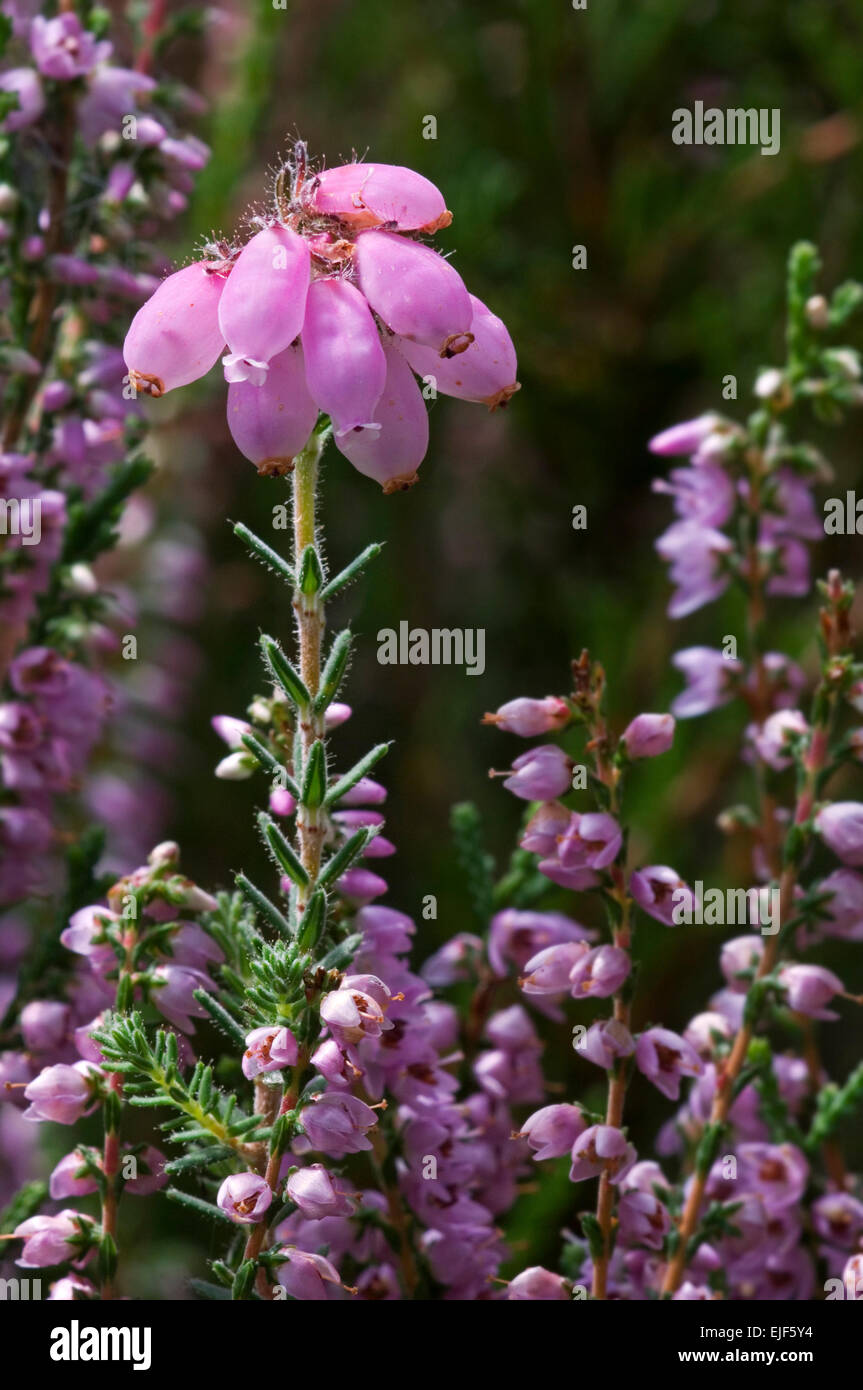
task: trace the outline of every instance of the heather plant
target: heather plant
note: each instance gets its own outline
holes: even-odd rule
[[[857,353],[832,343],[863,297],[853,283],[821,297],[815,249],[800,244],[790,256],[787,362],[758,374],[755,410],[744,423],[710,411],[651,440],[655,455],[689,458],[656,488],[673,497],[677,518],[657,543],[675,586],[669,616],[680,620],[737,587],[746,629],[674,657],[687,685],[667,713],[636,713],[618,736],[609,723],[606,671],[587,651],[574,661],[566,694],[512,700],[484,719],[504,734],[549,739],[514,758],[504,786],[528,807],[517,848],[499,877],[474,806],[455,807],[452,831],[465,878],[464,923],[418,972],[409,962],[416,923],[385,903],[385,787],[376,779],[386,742],[347,764],[337,751],[353,637],[345,628],[326,641],[328,609],[377,557],[374,543],[331,572],[318,507],[323,456],[328,444],[390,495],[414,485],[429,441],[426,403],[440,392],[497,409],[517,390],[515,352],[505,325],[473,295],[431,240],[452,221],[438,188],[410,169],[358,161],[316,171],[299,141],[276,177],[270,206],[249,216],[243,237],[210,239],[193,262],[164,278],[135,316],[123,346],[125,385],[134,408],[202,378],[222,360],[231,437],[279,498],[292,530],[288,555],[239,522],[237,540],[287,587],[295,628],[294,652],[271,614],[259,639],[245,716],[215,715],[220,785],[256,779],[266,801],[256,820],[274,875],[263,886],[239,868],[230,891],[206,892],[181,872],[178,845],[166,840],[99,899],[86,852],[73,857],[62,970],[31,973],[4,1068],[7,1102],[71,1137],[48,1185],[21,1191],[3,1221],[20,1266],[45,1272],[53,1299],[118,1298],[134,1251],[123,1243],[126,1196],[173,1202],[199,1225],[206,1278],[191,1270],[190,1292],[206,1300],[759,1299],[859,1296],[863,1195],[843,1159],[838,1128],[863,1097],[863,1066],[839,1083],[825,1077],[814,1027],[858,1006],[847,983],[817,961],[826,937],[855,941],[861,933],[863,805],[826,795],[857,764],[863,668],[853,658],[852,586],[833,568],[820,588],[819,668],[806,714],[806,674],[770,644],[772,603],[809,595],[809,544],[824,533],[812,497],[828,466],[795,429],[805,404],[827,423],[863,400]],[[649,834],[633,820],[626,794],[643,761],[669,753],[678,721],[736,702],[747,712],[740,756],[755,789],[750,803],[722,809],[717,823],[748,846],[748,879],[726,894],[704,896],[697,876],[632,855]],[[644,1019],[637,987],[640,942],[647,932],[697,931],[701,921],[748,927],[721,946],[722,987],[693,1018]],[[554,1268],[526,1264],[504,1236],[537,1163],[566,1160],[577,1192]],[[66,12],[29,40],[57,68],[106,57]],[[678,1107],[651,1149],[626,1114],[629,1087],[650,1085]],[[544,1039],[564,1025],[583,1090],[560,1095],[543,1074]],[[605,1077],[605,1108],[585,1104],[591,1069]]]
[[[75,1211],[30,1216],[15,1226],[28,1265],[58,1264],[62,1253],[76,1266],[95,1250],[97,1281],[77,1279],[77,1296],[114,1296],[119,1197],[129,1183],[121,1165],[123,1119],[131,1110],[168,1110],[160,1130],[182,1152],[168,1159],[152,1144],[142,1150],[149,1187],[182,1176],[167,1197],[228,1229],[223,1257],[211,1261],[212,1279],[194,1284],[205,1297],[314,1299],[348,1291],[375,1298],[409,1297],[433,1287],[463,1298],[483,1297],[502,1255],[492,1217],[512,1192],[494,1193],[493,1171],[510,1169],[509,1126],[479,1142],[483,1096],[474,1118],[453,1098],[459,1084],[446,1065],[457,1021],[403,961],[415,926],[405,915],[377,903],[388,885],[371,866],[396,848],[382,834],[384,788],[369,775],[388,748],[382,743],[342,773],[331,768],[328,735],[352,713],[338,698],[351,654],[351,633],[344,629],[324,648],[326,605],[357,577],[380,549],[372,544],[330,576],[317,520],[318,470],[327,438],[389,493],[413,484],[428,438],[425,403],[413,372],[430,388],[499,407],[517,390],[513,347],[503,324],[467,293],[451,265],[422,241],[451,220],[437,189],[409,170],[354,164],[312,175],[302,143],[276,181],[274,208],[242,247],[212,246],[207,257],[167,278],[133,321],[124,348],[131,385],[156,398],[208,371],[227,342],[228,418],[235,439],[262,474],[291,477],[292,553],[285,558],[241,523],[234,528],[251,553],[289,585],[296,624],[297,661],[266,633],[259,643],[267,685],[251,700],[247,720],[218,715],[212,723],[229,750],[215,772],[228,783],[265,772],[270,792],[257,824],[279,878],[273,891],[237,874],[237,894],[211,899],[176,874],[176,845],[157,846],[146,866],[114,885],[107,902],[76,912],[62,941],[83,959],[100,1013],[77,1033],[84,1061],[47,1066],[22,1089],[32,1119],[73,1123],[97,1105],[103,1112],[102,1154],[75,1149],[52,1176],[52,1197],[99,1191],[101,1221]],[[188,1057],[193,1020],[209,1016],[230,1044],[219,1067]],[[130,1154],[133,1194],[139,1181],[136,1150]],[[206,914],[194,924],[178,914],[182,907]],[[175,1026],[154,1030],[155,1012]]]
[[[512,700],[485,721],[524,738],[579,728],[585,736],[580,755],[548,742],[516,757],[504,785],[532,807],[519,843],[546,881],[603,902],[607,923],[603,940],[571,917],[536,910],[536,884],[530,906],[510,906],[492,916],[486,947],[489,970],[496,981],[515,968],[524,999],[560,1020],[562,1000],[609,999],[611,1012],[573,1027],[573,1048],[607,1075],[607,1106],[595,1115],[573,1098],[540,1108],[520,1126],[538,1162],[570,1154],[572,1183],[598,1179],[595,1207],[580,1215],[580,1236],[569,1235],[560,1271],[531,1269],[525,1298],[565,1298],[574,1286],[595,1298],[770,1299],[859,1296],[859,1252],[863,1220],[859,1175],[848,1174],[835,1130],[863,1099],[863,1065],[838,1083],[825,1075],[815,1034],[816,1020],[837,1021],[839,1000],[859,1034],[858,997],[816,957],[826,938],[860,938],[860,802],[828,799],[830,783],[859,763],[860,664],[855,660],[851,622],[854,587],[833,569],[819,586],[818,676],[804,715],[805,673],[783,653],[768,650],[771,598],[806,598],[810,589],[808,545],[825,531],[814,502],[815,484],[830,475],[823,457],[795,434],[793,407],[809,403],[821,420],[833,421],[861,402],[859,357],[853,349],[828,345],[861,301],[859,285],[843,284],[828,301],[816,291],[818,260],[814,247],[800,243],[790,254],[787,362],[758,373],[755,410],[743,424],[711,412],[662,432],[649,446],[658,457],[690,456],[655,487],[673,496],[677,517],[656,544],[675,585],[668,613],[682,618],[737,584],[746,614],[746,642],[725,636],[722,649],[687,647],[673,658],[687,685],[668,714],[638,713],[618,737],[606,724],[605,671],[585,652],[572,664],[573,690],[566,696]],[[742,753],[754,787],[751,803],[723,809],[717,824],[747,842],[750,880],[732,893],[697,894],[670,865],[632,864],[624,792],[640,761],[669,751],[677,718],[698,717],[736,699],[746,711]],[[724,983],[701,1014],[637,1027],[637,938],[650,929],[696,929],[704,922],[748,926],[722,944],[719,966]],[[656,1158],[647,1156],[626,1125],[625,1102],[629,1082],[653,1085],[680,1107],[660,1133]],[[592,797],[590,809],[570,808],[573,788]]]

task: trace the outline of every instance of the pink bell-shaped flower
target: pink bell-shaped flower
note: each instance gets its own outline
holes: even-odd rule
[[[310,274],[310,255],[307,243],[296,233],[278,225],[273,225],[256,234],[246,245],[234,265],[219,306],[219,321],[229,352],[224,361],[226,379],[230,382],[248,380],[257,385],[262,384],[272,358],[283,352],[298,336],[303,325]]]
[[[442,194],[428,179],[408,168],[386,164],[353,163],[325,170],[305,185],[301,200],[308,210],[318,214],[336,216],[356,229],[384,224],[394,225],[401,231],[419,230],[432,233],[450,224],[453,215],[446,209]]]
[[[383,349],[387,364],[386,382],[373,416],[373,422],[381,427],[376,431],[368,428],[349,432],[335,439],[338,448],[360,472],[378,481],[386,494],[409,488],[417,479],[417,470],[427,450],[429,433],[428,416],[421,393],[407,364],[393,345],[385,344]]]
[[[272,359],[263,384],[256,386],[249,380],[235,381],[228,386],[227,419],[231,434],[240,451],[266,476],[290,471],[290,461],[305,445],[317,420],[318,409],[308,392],[302,347],[298,344],[289,347]]]
[[[378,433],[381,425],[372,423],[374,410],[383,391],[387,375],[387,364],[377,326],[364,296],[346,280],[325,278],[314,282],[309,291],[302,333],[308,389],[317,406],[331,416],[337,440],[350,431],[369,430]]]
[[[465,351],[473,341],[471,326],[473,310],[468,292],[461,278],[448,261],[434,251],[410,239],[394,233],[374,230],[362,233],[357,239],[354,256],[360,287],[374,310],[393,332],[404,338],[433,348],[444,359]]]
[[[463,400],[485,404],[492,410],[507,403],[520,387],[516,379],[517,365],[515,350],[510,335],[503,322],[474,296],[469,295],[473,315],[470,327],[474,340],[465,350],[454,357],[441,359],[432,348],[401,338],[395,341],[414,371],[423,379],[430,378],[437,391]]]
[[[206,374],[220,356],[225,341],[218,320],[219,302],[227,283],[220,273],[209,269],[206,262],[199,261],[167,277],[135,315],[125,340],[123,354],[130,380],[136,391],[160,397],[170,390],[189,384]]]

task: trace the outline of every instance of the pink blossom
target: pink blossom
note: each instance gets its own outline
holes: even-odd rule
[[[83,1233],[91,1224],[87,1218],[71,1209],[66,1209],[55,1215],[38,1215],[28,1219],[18,1225],[13,1234],[25,1242],[23,1250],[17,1261],[23,1268],[40,1268],[59,1264],[73,1257],[77,1249],[81,1251],[86,1243],[82,1238]]]
[[[242,1172],[228,1176],[220,1186],[216,1200],[219,1207],[236,1222],[243,1224],[254,1224],[262,1218],[271,1204],[273,1193],[264,1178],[252,1172]]]
[[[303,326],[310,275],[310,255],[307,242],[295,232],[274,224],[259,232],[247,242],[233,266],[218,303],[218,326],[230,352],[224,360],[226,379],[230,382],[248,381],[258,387],[265,381],[271,359],[284,352],[298,336]]]
[[[524,800],[550,801],[570,790],[573,762],[563,750],[555,745],[544,745],[529,750],[514,760],[511,774],[504,782],[505,788]]]
[[[263,475],[283,473],[290,467],[290,461],[306,445],[319,412],[307,388],[303,350],[298,342],[272,358],[261,384],[254,384],[251,379],[236,379],[229,385],[227,405],[227,418],[230,431],[236,445]]]
[[[329,1173],[322,1164],[313,1164],[306,1168],[301,1168],[292,1174],[286,1185],[286,1197],[296,1204],[305,1217],[315,1220],[333,1216],[352,1215],[354,1206],[345,1194],[338,1192]]]
[[[459,275],[446,259],[426,246],[391,232],[373,230],[361,233],[357,239],[354,257],[360,288],[374,310],[391,330],[402,338],[434,348],[441,358],[448,358],[465,351],[474,339],[470,329],[473,313],[468,293]]]
[[[92,34],[83,29],[80,21],[74,13],[64,12],[49,20],[38,14],[33,20],[29,36],[34,59],[41,73],[55,80],[71,80],[89,72],[95,65],[109,57],[112,45],[107,42],[98,42]]]
[[[294,1066],[298,1057],[298,1045],[293,1033],[287,1027],[275,1025],[260,1027],[253,1030],[246,1036],[246,1048],[242,1060],[243,1073],[249,1080],[260,1074]]]
[[[52,1121],[63,1124],[74,1124],[94,1106],[94,1067],[83,1061],[72,1065],[60,1064],[47,1067],[25,1088],[24,1094],[30,1105],[23,1118],[35,1121]]]
[[[407,364],[394,346],[384,341],[383,351],[386,362],[386,377],[383,390],[367,424],[378,427],[346,432],[335,437],[337,447],[359,472],[380,482],[385,495],[411,487],[416,482],[418,469],[427,451],[429,431],[428,416],[420,390]]]
[[[844,986],[835,974],[824,967],[807,964],[788,964],[780,966],[779,979],[787,994],[787,1001],[790,1008],[809,1017],[833,1021],[838,1015],[824,1006],[836,995],[844,993]]]
[[[315,281],[309,291],[302,332],[308,389],[317,407],[331,416],[337,441],[350,431],[378,433],[382,427],[372,419],[387,379],[387,362],[376,325],[366,300],[356,287],[342,279],[326,278]]]
[[[124,343],[123,352],[131,383],[137,391],[157,397],[196,380],[207,373],[221,354],[225,339],[219,321],[219,303],[227,282],[222,275],[209,270],[205,261],[199,261],[167,277],[134,317]]]
[[[635,1054],[636,1064],[641,1072],[669,1099],[675,1100],[679,1099],[681,1079],[686,1076],[695,1077],[703,1072],[702,1062],[690,1043],[672,1031],[661,1027],[652,1027],[638,1037]]]
[[[542,699],[518,698],[505,703],[494,713],[485,713],[483,724],[493,724],[502,731],[525,737],[536,737],[546,733],[557,732],[570,722],[572,715],[567,702],[557,696],[548,696]]]
[[[578,1105],[562,1103],[546,1106],[533,1113],[521,1126],[520,1137],[525,1137],[534,1153],[534,1160],[539,1161],[560,1157],[571,1150],[575,1141],[588,1126]]]
[[[615,946],[604,944],[591,950],[575,962],[570,974],[570,992],[575,999],[589,997],[607,997],[616,993],[631,972],[631,963],[627,952]]]
[[[428,179],[408,168],[384,164],[352,163],[325,170],[305,182],[301,194],[303,206],[314,213],[334,216],[358,229],[392,223],[401,231],[419,230],[430,234],[450,224],[451,216],[446,209],[442,194]]]
[[[565,1278],[539,1266],[533,1266],[526,1269],[509,1282],[507,1293],[507,1301],[568,1301],[570,1294]]]
[[[621,1129],[604,1124],[591,1126],[575,1140],[572,1150],[572,1163],[569,1180],[576,1182],[606,1173],[612,1183],[618,1184],[635,1162],[637,1156],[634,1147],[628,1143]]]
[[[651,714],[645,713],[637,716],[629,724],[621,737],[621,742],[628,756],[633,759],[657,756],[669,750],[673,743],[675,724],[673,716],[669,714]]]

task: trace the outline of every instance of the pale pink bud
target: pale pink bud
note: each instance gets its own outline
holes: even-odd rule
[[[289,472],[289,462],[306,444],[317,420],[318,410],[309,393],[306,383],[303,350],[298,344],[286,349],[271,360],[263,384],[255,386],[250,380],[232,382],[228,389],[227,418],[230,431],[238,449],[264,474]]]
[[[421,393],[407,363],[391,344],[384,344],[383,349],[387,365],[387,373],[384,388],[373,414],[372,423],[381,427],[377,430],[350,431],[335,438],[336,445],[358,471],[378,481],[386,494],[406,489],[416,482],[418,468],[426,453],[429,435],[428,416]]]
[[[815,817],[815,828],[829,847],[844,863],[854,866],[863,865],[863,804],[855,802],[837,802],[824,807]]]
[[[356,228],[394,223],[401,231],[420,230],[431,233],[449,225],[452,220],[439,190],[425,177],[408,168],[386,164],[351,163],[326,170],[307,182],[302,191],[301,200],[308,210],[321,214],[334,216]]]
[[[61,1200],[65,1198],[83,1196],[98,1191],[98,1182],[91,1172],[84,1171],[86,1166],[82,1155],[77,1149],[62,1158],[53,1169],[49,1181],[49,1190],[52,1200]]]
[[[222,353],[224,337],[218,321],[219,304],[226,282],[220,274],[209,271],[201,260],[169,276],[135,315],[124,343],[123,354],[132,384],[136,390],[157,397],[196,380],[207,373]]]
[[[414,371],[423,379],[429,379],[439,393],[460,399],[485,404],[492,410],[505,405],[520,388],[517,379],[517,360],[511,337],[504,323],[474,296],[469,295],[473,316],[469,327],[474,340],[466,350],[449,359],[442,359],[433,348],[400,337],[395,341]]]
[[[542,949],[525,964],[523,977],[519,979],[519,986],[525,993],[538,995],[563,993],[569,988],[571,972],[580,960],[588,954],[589,948],[585,941],[559,943]]]
[[[522,697],[507,702],[494,713],[486,713],[481,723],[494,725],[502,731],[525,737],[536,737],[546,733],[558,731],[567,725],[572,717],[568,703],[559,697],[549,696],[542,699],[534,699]]]
[[[730,989],[736,993],[746,993],[763,956],[764,944],[762,937],[751,935],[746,935],[729,940],[723,944],[720,954],[720,966]]]
[[[311,1220],[321,1220],[328,1217],[350,1215],[354,1212],[354,1207],[346,1196],[336,1190],[330,1175],[322,1164],[314,1164],[293,1173],[286,1184],[286,1197],[296,1204],[303,1216]]]
[[[534,1266],[524,1270],[509,1283],[507,1293],[507,1301],[554,1301],[569,1300],[569,1289],[564,1277],[539,1266]]]
[[[327,278],[316,281],[310,288],[302,331],[308,389],[317,406],[331,416],[337,440],[350,431],[380,431],[380,424],[372,423],[375,407],[384,389],[387,375],[387,365],[378,330],[366,300],[356,288],[345,280]]]
[[[418,243],[390,232],[370,231],[361,234],[356,241],[355,260],[360,286],[371,306],[392,331],[401,337],[434,348],[443,359],[464,352],[474,339],[470,329],[473,311],[468,293],[458,273],[441,255]]]
[[[587,1127],[582,1111],[576,1104],[560,1103],[546,1106],[535,1112],[524,1122],[518,1137],[526,1137],[536,1161],[557,1158],[570,1151],[575,1140]]]
[[[292,344],[302,328],[310,277],[310,255],[306,242],[294,232],[274,224],[253,236],[240,253],[229,276],[219,307],[219,325],[230,352],[224,360],[226,378],[230,382],[250,381],[259,385],[265,380],[269,362]]]
[[[629,759],[636,759],[656,756],[668,751],[673,744],[675,721],[672,715],[643,713],[632,720],[620,738]]]
[[[511,775],[504,782],[505,788],[517,796],[528,801],[534,800],[549,801],[570,790],[573,761],[557,745],[545,745],[530,750],[514,760]]]
[[[833,972],[821,966],[806,964],[789,964],[781,967],[779,971],[780,982],[787,992],[787,1001],[790,1008],[809,1017],[833,1021],[839,1015],[823,1007],[838,993],[844,993],[844,985]]]
[[[793,759],[789,740],[808,735],[810,726],[801,711],[792,709],[780,709],[768,717],[754,736],[755,747],[761,759],[772,768],[779,771],[791,766]]]
[[[92,1106],[94,1069],[87,1063],[81,1062],[73,1065],[59,1064],[45,1068],[25,1089],[24,1094],[30,1105],[23,1118],[35,1121],[51,1121],[63,1124],[75,1124]]]
[[[14,1236],[23,1239],[25,1244],[17,1263],[24,1268],[39,1268],[59,1264],[73,1257],[77,1241],[81,1249],[80,1237],[88,1227],[92,1230],[92,1223],[84,1216],[70,1209],[66,1209],[55,1215],[40,1214],[29,1218],[15,1227]]]

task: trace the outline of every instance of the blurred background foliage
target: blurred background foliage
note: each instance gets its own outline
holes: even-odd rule
[[[668,662],[676,648],[744,632],[736,596],[674,625],[664,616],[669,587],[652,543],[671,515],[667,501],[650,492],[655,465],[644,444],[654,431],[695,411],[722,406],[722,377],[735,374],[744,412],[756,368],[782,359],[784,257],[796,238],[814,239],[825,258],[825,284],[863,273],[861,190],[863,4],[849,0],[592,0],[579,12],[566,0],[287,0],[246,0],[201,13],[206,41],[179,41],[167,61],[209,100],[201,131],[214,150],[172,257],[180,263],[211,229],[230,236],[267,199],[279,157],[300,134],[315,158],[333,164],[358,154],[416,168],[441,186],[455,221],[438,239],[472,289],[508,322],[519,353],[522,391],[498,414],[442,398],[433,407],[430,451],[414,490],[386,498],[333,450],[326,463],[323,508],[329,558],[336,567],[371,539],[387,542],[368,577],[334,605],[333,622],[351,622],[359,641],[348,692],[355,716],[333,741],[345,761],[382,737],[396,740],[382,771],[390,790],[387,820],[399,854],[387,863],[391,904],[418,916],[424,895],[437,895],[438,920],[419,924],[420,959],[456,931],[473,929],[447,826],[452,801],[474,799],[486,820],[489,846],[503,865],[514,842],[520,808],[486,773],[507,764],[525,745],[478,724],[483,712],[516,695],[568,692],[569,660],[585,646],[606,664],[615,726],[642,709],[665,710],[679,683]],[[239,866],[265,875],[251,820],[258,784],[215,784],[210,771],[223,750],[207,724],[213,713],[241,714],[262,681],[253,642],[260,627],[287,637],[292,622],[284,591],[244,554],[224,518],[240,519],[268,535],[272,506],[286,499],[284,482],[260,480],[230,444],[219,385],[212,383],[156,407],[159,488],[179,523],[199,528],[211,567],[199,629],[206,660],[184,726],[186,755],[161,771],[176,800],[169,832],[183,843],[187,871],[209,887],[228,885]],[[743,713],[730,709],[680,727],[674,751],[632,777],[633,854],[709,884],[746,882],[742,850],[715,830],[716,812],[750,792],[735,750]],[[643,975],[636,1020],[680,1028],[719,984],[716,929],[674,933],[650,923],[639,928]],[[671,112],[700,98],[708,105],[779,108],[782,151],[772,158],[746,147],[677,147],[671,141]],[[487,669],[479,679],[449,667],[379,667],[376,632],[404,620],[422,627],[484,627]],[[773,644],[812,664],[814,603],[775,601]],[[563,1179],[520,1205],[516,1237],[551,1221],[549,1241],[573,1195]],[[572,1095],[598,1079],[558,1032],[550,1030],[549,1075]],[[858,481],[859,425],[853,421],[823,442],[836,466],[838,493]],[[628,1113],[645,1145],[673,1108],[647,1086],[635,1084]],[[828,1065],[845,1074],[861,1040],[836,1027],[825,1032]],[[826,542],[816,562],[861,570],[854,537]],[[849,989],[863,990],[863,972],[842,962]],[[588,507],[587,531],[572,530],[572,506]],[[586,246],[587,269],[572,269],[574,246]],[[425,117],[436,117],[436,139],[423,139]]]

